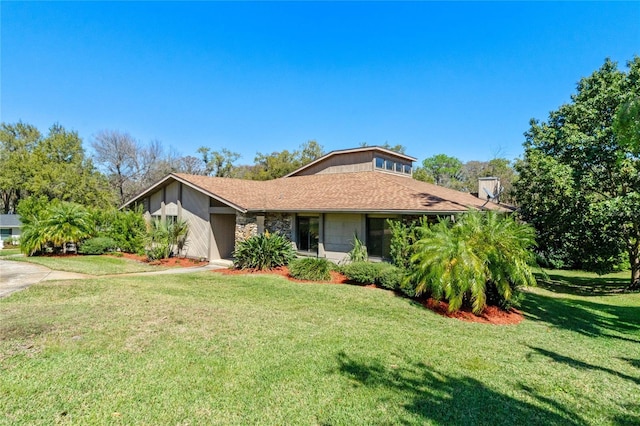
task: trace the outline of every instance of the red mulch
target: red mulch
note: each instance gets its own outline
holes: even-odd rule
[[[238,269],[218,269],[213,272],[225,274],[226,275],[260,274],[269,274],[282,276],[294,282],[305,283],[316,283],[345,284],[350,282],[343,274],[334,271],[330,271],[331,277],[331,281],[324,281],[320,282],[316,281],[300,280],[290,276],[288,267],[282,266],[269,270]]]
[[[201,261],[197,259],[184,258],[174,257],[166,259],[162,259],[154,261],[150,261],[144,256],[128,253],[121,253],[116,257],[123,257],[128,259],[150,264],[151,265],[157,265],[171,267],[185,267],[202,266],[208,264],[208,261]]]
[[[443,301],[438,301],[432,298],[429,298],[420,302],[423,306],[443,316],[455,318],[463,321],[481,323],[488,323],[498,325],[508,325],[520,323],[524,318],[521,312],[513,308],[507,311],[495,306],[486,306],[481,315],[476,315],[467,308],[452,313],[448,312],[448,303]]]
[[[474,314],[469,310],[462,309],[454,313],[448,313],[448,303],[441,301],[436,301],[433,297],[419,302],[425,307],[440,315],[461,320],[463,321],[499,325],[503,325],[518,324],[523,320],[523,316],[521,312],[515,309],[505,311],[495,306],[487,306],[481,315]],[[284,266],[267,271],[259,270],[225,269],[219,269],[212,272],[224,274],[225,275],[264,274],[280,275],[291,281],[301,283],[350,284],[349,280],[342,274],[331,270],[331,281],[308,281],[295,279],[289,275],[288,267]],[[374,284],[370,284],[362,287],[371,288],[379,288]]]

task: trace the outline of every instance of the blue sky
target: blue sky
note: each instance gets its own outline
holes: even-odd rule
[[[530,118],[546,119],[548,112],[569,101],[578,80],[600,67],[607,56],[618,62],[621,69],[635,55],[640,54],[640,2],[573,3],[355,2],[234,3],[212,2],[1,2],[1,69],[0,119],[12,123],[22,120],[44,131],[55,122],[79,132],[86,144],[102,129],[126,131],[145,143],[154,138],[184,155],[194,155],[197,147],[227,148],[242,154],[240,164],[252,164],[255,154],[295,149],[306,140],[316,139],[327,151],[358,146],[362,141],[372,145],[387,143],[406,145],[407,153],[421,159],[443,152],[466,161],[519,156]]]

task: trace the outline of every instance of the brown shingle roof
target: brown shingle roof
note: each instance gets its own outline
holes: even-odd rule
[[[360,173],[325,174],[289,177],[266,181],[257,181],[178,174],[173,175],[191,184],[242,210],[257,211],[353,211],[376,212],[446,213],[461,212],[472,208],[481,209],[484,201],[469,194],[418,181],[407,177],[379,172],[359,172]],[[501,209],[494,204],[488,203],[484,208],[491,209]]]

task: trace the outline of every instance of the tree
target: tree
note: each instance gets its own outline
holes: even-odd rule
[[[96,170],[91,160],[85,156],[82,141],[76,132],[67,130],[59,124],[53,124],[45,138],[35,127],[20,122],[13,125],[3,123],[0,127],[0,196],[3,212],[14,211],[21,200],[29,196],[45,196],[50,200],[56,199],[105,207],[114,201],[106,178]]]
[[[97,171],[90,159],[85,156],[85,152],[82,146],[82,140],[75,131],[69,131],[60,125],[56,124],[51,127],[47,136],[36,144],[33,150],[31,162],[39,167],[29,180],[27,187],[28,194],[36,196],[44,195],[51,200],[55,199],[87,205],[100,206],[107,206],[113,204],[113,196],[105,177]]]
[[[529,131],[525,135],[525,157],[517,166],[520,176],[515,189],[522,216],[536,228],[541,255],[553,256],[565,266],[607,272],[618,266],[624,253],[631,267],[631,288],[640,288],[640,192],[640,154],[637,141],[637,98],[640,94],[640,58],[636,57],[628,63],[629,72],[620,71],[615,63],[607,58],[600,69],[579,81],[576,93],[571,96],[571,102],[550,113],[546,123],[531,119]]]
[[[200,159],[196,157],[187,155],[178,159],[177,169],[179,172],[196,175],[201,175],[205,174],[205,166],[204,162]]]
[[[41,139],[41,134],[34,126],[20,122],[13,124],[0,123],[0,206],[2,213],[15,212],[18,202],[25,196],[29,180],[31,179],[36,168],[32,166],[31,159],[34,148]]]
[[[400,144],[392,145],[387,141],[385,141],[385,143],[379,146],[381,147],[401,154],[405,154],[406,152],[406,148],[405,146]],[[369,146],[366,141],[359,144],[361,147],[365,147]]]
[[[95,153],[94,158],[98,164],[102,165],[119,195],[120,203],[125,203],[129,194],[126,186],[129,182],[136,179],[139,172],[138,161],[138,154],[141,149],[138,142],[127,133],[123,133],[115,131],[104,130],[99,132],[91,144]]]
[[[179,156],[171,150],[167,152],[160,141],[153,140],[147,144],[141,143],[128,133],[110,130],[101,130],[91,143],[94,153],[94,158],[108,177],[112,187],[118,196],[119,204],[123,204],[134,195],[173,171],[178,171],[182,164]]]
[[[301,145],[299,149],[291,152],[287,150],[265,154],[258,152],[255,158],[255,164],[252,168],[242,170],[244,178],[255,180],[268,180],[282,177],[311,162],[324,155],[322,146],[315,141],[311,140]]]
[[[461,181],[462,163],[459,159],[443,154],[437,154],[422,161],[422,167],[418,167],[414,174],[414,178],[427,182],[433,183],[437,185],[457,189]]]
[[[456,189],[467,192],[475,193],[478,189],[478,179],[484,177],[496,177],[500,179],[500,184],[502,188],[500,196],[500,201],[510,203],[514,202],[513,193],[513,183],[517,176],[514,168],[509,160],[504,158],[495,158],[489,161],[470,161],[462,165],[461,177],[461,181]]]
[[[231,177],[234,168],[233,163],[240,158],[240,154],[231,151],[223,147],[220,151],[213,151],[207,147],[201,147],[196,151],[201,154],[202,161],[204,165],[204,174],[209,176],[222,177]]]

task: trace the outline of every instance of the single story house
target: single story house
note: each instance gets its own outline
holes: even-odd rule
[[[15,239],[19,239],[21,232],[22,224],[20,220],[20,216],[15,214],[0,214],[0,240],[4,241],[9,238]]]
[[[148,219],[185,220],[189,225],[189,237],[187,241],[187,256],[214,260],[231,258],[237,242],[265,231],[283,233],[291,240],[300,254],[323,257],[336,261],[341,261],[352,248],[354,235],[365,243],[371,257],[386,258],[389,254],[390,231],[385,219],[413,220],[425,215],[435,220],[439,217],[457,215],[470,209],[499,210],[500,206],[466,193],[415,180],[412,175],[415,158],[380,147],[362,147],[331,152],[282,178],[266,181],[257,181],[172,173],[126,203],[123,207],[143,206],[143,210]]]

